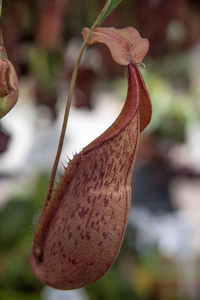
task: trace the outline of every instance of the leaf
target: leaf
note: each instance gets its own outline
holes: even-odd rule
[[[113,59],[117,63],[121,65],[138,64],[142,62],[147,53],[149,49],[149,41],[141,37],[139,33],[135,28],[131,27],[127,27],[123,29],[116,29],[112,27],[106,28],[100,27],[95,29],[92,34],[87,44],[89,45],[98,42],[106,44],[110,51]],[[82,33],[84,39],[89,32],[89,28],[83,28]]]
[[[151,109],[146,104],[149,100],[147,92],[139,74],[138,67],[128,64],[128,90],[126,99],[123,109],[114,123],[101,135],[87,146],[70,161],[55,190],[50,200],[45,202],[34,236],[34,241],[30,255],[30,265],[37,278],[45,284],[63,290],[79,288],[94,282],[104,275],[114,262],[120,249],[123,239],[127,224],[131,202],[131,180],[133,168],[137,152],[140,127],[140,108]],[[142,114],[144,121],[142,126],[147,125],[151,111],[147,115]]]
[[[107,0],[106,7],[106,9],[102,15],[100,20],[99,25],[100,25],[111,12],[123,1],[121,0]]]

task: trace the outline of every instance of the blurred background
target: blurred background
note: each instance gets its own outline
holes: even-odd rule
[[[150,39],[150,49],[145,61],[146,68],[139,66],[151,96],[153,107],[153,115],[151,123],[140,136],[140,144],[132,181],[133,195],[128,227],[120,253],[114,265],[102,279],[84,289],[63,292],[44,287],[32,274],[29,264],[29,252],[32,245],[34,220],[41,210],[47,189],[51,170],[56,152],[69,83],[75,59],[82,40],[80,32],[83,27],[90,27],[106,1],[82,0],[8,0],[3,2],[1,25],[3,29],[4,43],[9,58],[16,70],[19,78],[20,94],[18,102],[9,114],[0,120],[0,300],[55,300],[59,299],[74,300],[196,300],[200,298],[200,99],[200,2],[196,0],[124,0],[102,25],[120,28],[132,26],[139,30],[141,36]],[[86,49],[82,60],[74,94],[61,161],[65,164],[66,156],[70,157],[105,130],[115,120],[123,105],[127,90],[126,69],[113,62],[106,46],[97,44]],[[62,163],[58,169],[63,172]]]

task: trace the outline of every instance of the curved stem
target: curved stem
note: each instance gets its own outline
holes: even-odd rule
[[[45,201],[49,201],[52,193],[54,183],[58,165],[63,145],[65,133],[66,131],[69,113],[71,104],[72,96],[74,89],[75,84],[78,71],[79,64],[85,47],[86,47],[88,41],[93,31],[99,24],[102,16],[107,8],[108,3],[106,1],[106,3],[101,12],[92,26],[88,34],[85,38],[80,49],[76,62],[74,67],[70,84],[69,89],[68,97],[66,105],[65,111],[62,128],[58,147],[54,163],[51,174],[51,176],[47,193]]]

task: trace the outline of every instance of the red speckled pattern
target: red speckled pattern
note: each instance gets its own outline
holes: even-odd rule
[[[140,126],[139,105],[141,84],[137,81],[141,80],[134,66],[130,65],[128,74],[129,84],[127,98],[121,114],[109,129],[85,148],[70,161],[68,166],[49,202],[44,204],[44,208],[35,233],[34,242],[30,257],[31,266],[36,276],[44,283],[58,289],[73,289],[83,287],[96,281],[110,268],[116,258],[120,248],[126,228],[131,202],[131,187],[130,183],[137,149]]]

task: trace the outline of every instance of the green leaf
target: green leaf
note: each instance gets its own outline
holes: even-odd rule
[[[107,0],[106,7],[105,11],[104,12],[101,17],[99,24],[100,25],[111,12],[123,1],[121,0]]]

